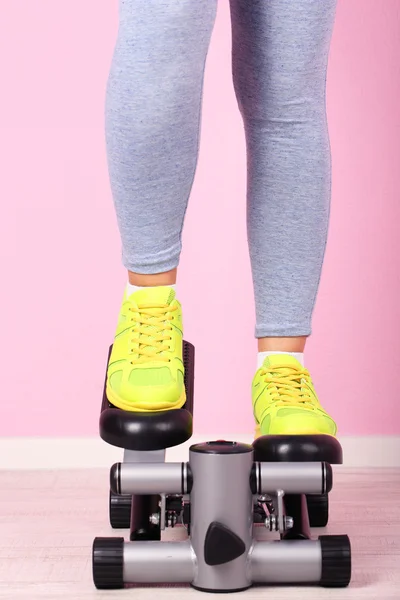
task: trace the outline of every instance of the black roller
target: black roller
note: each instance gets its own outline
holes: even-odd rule
[[[320,536],[319,540],[321,544],[322,560],[322,573],[320,583],[321,587],[346,587],[350,584],[352,567],[351,562],[351,547],[349,537],[345,535],[332,535],[330,536]]]
[[[313,527],[326,527],[328,523],[329,517],[329,498],[328,494],[323,494],[317,495],[307,495],[307,503],[309,516],[310,526]]]
[[[120,589],[124,587],[123,574],[123,564],[124,538],[104,538],[98,537],[93,541],[92,560],[93,580],[97,589]]]
[[[109,502],[109,516],[111,527],[118,529],[130,529],[132,498],[132,495],[122,495],[116,494],[110,489]]]

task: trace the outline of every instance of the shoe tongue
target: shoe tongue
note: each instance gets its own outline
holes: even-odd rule
[[[302,369],[301,363],[293,356],[289,354],[278,354],[274,355],[269,355],[264,359],[263,366],[269,369],[276,367],[284,367],[297,369]]]
[[[135,302],[138,306],[143,305],[169,305],[174,300],[175,296],[175,290],[168,286],[160,286],[158,287],[147,287],[137,291],[132,294],[129,298]]]
[[[129,298],[140,310],[141,306],[151,307],[152,305],[155,307],[162,305],[170,305],[175,297],[175,290],[168,286],[161,286],[159,287],[147,287],[137,291],[130,295]],[[148,348],[152,347],[152,341],[160,332],[160,324],[156,316],[147,315],[147,324],[142,326],[142,333],[138,338],[139,348],[143,343]],[[142,336],[143,332],[145,337]]]

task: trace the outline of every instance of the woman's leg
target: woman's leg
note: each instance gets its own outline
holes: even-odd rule
[[[108,370],[108,397],[113,404],[129,410],[159,410],[184,404],[181,310],[173,289],[167,286],[174,283],[181,250],[181,232],[197,161],[204,66],[216,12],[216,0],[120,0],[119,31],[108,83],[106,105],[106,138],[111,185],[122,243],[123,262],[129,273],[130,287],[125,295]]]
[[[181,231],[197,162],[200,116],[204,66],[215,16],[216,0],[120,0],[119,32],[109,77],[106,104],[106,136],[110,178],[122,243],[124,265],[131,272],[148,275],[171,271],[178,266],[181,244]]]
[[[245,127],[248,158],[248,234],[256,303],[256,333],[261,351],[303,352],[306,337],[311,333],[311,320],[320,277],[327,236],[330,200],[331,166],[325,102],[327,62],[334,20],[336,0],[272,0],[266,2],[249,2],[245,0],[231,0],[233,36],[233,69],[235,88]],[[255,410],[260,421],[264,410]]]

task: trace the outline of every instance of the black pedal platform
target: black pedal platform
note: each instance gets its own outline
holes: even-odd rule
[[[150,413],[128,411],[122,410],[112,405],[108,400],[106,393],[107,372],[105,378],[99,426],[100,437],[106,442],[112,445],[129,450],[144,451],[150,451],[159,450],[179,445],[191,438],[193,429],[194,377],[195,350],[193,345],[184,340],[183,345],[183,359],[185,371],[184,379],[186,394],[186,403],[182,408]],[[109,350],[107,365],[112,351],[112,345]]]
[[[260,437],[253,442],[254,454],[255,461],[266,462],[326,462],[330,464],[343,464],[343,458],[342,448],[338,440],[332,436],[321,434],[313,435],[273,435]]]

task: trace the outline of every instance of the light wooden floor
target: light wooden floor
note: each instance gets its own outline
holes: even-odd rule
[[[91,546],[94,537],[114,535],[108,524],[108,471],[52,471],[0,472],[0,598],[10,600],[22,598],[58,600],[65,597],[75,600],[102,599],[106,600],[149,599],[157,598],[169,600],[202,597],[200,593],[186,586],[171,586],[164,588],[145,586],[111,592],[95,590],[91,578]],[[346,471],[340,469],[336,473],[334,490],[331,495],[331,522],[327,533],[346,533],[351,537],[353,553],[353,580],[350,588],[338,590],[315,588],[254,588],[236,596],[245,600],[256,599],[330,600],[349,599],[400,600],[400,470],[368,470]],[[203,597],[215,596],[221,598],[221,594],[209,595]],[[315,537],[321,532],[314,529]]]

